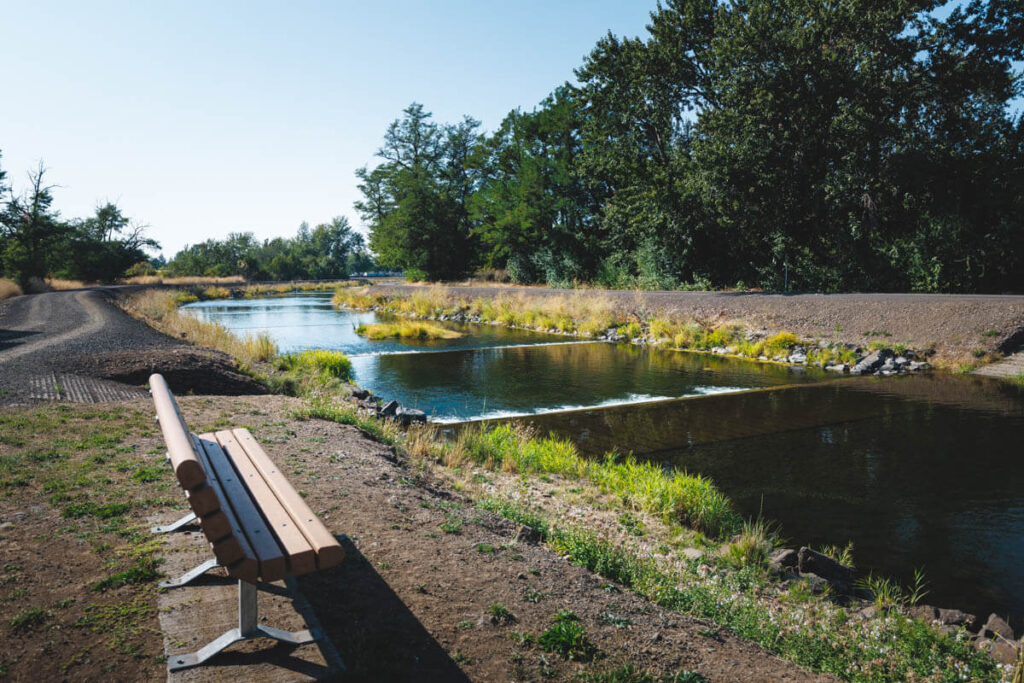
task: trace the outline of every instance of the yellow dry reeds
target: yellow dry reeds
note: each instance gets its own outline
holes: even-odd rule
[[[0,301],[17,296],[24,294],[22,290],[18,284],[10,280],[4,279],[0,279]]]
[[[218,323],[204,321],[179,311],[178,304],[182,298],[182,292],[174,290],[146,290],[131,295],[122,302],[122,307],[131,314],[144,320],[160,331],[176,338],[184,339],[192,343],[222,351],[248,363],[268,361],[277,355],[277,347],[267,334],[240,338]]]

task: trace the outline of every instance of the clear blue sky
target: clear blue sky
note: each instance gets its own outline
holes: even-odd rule
[[[358,197],[354,170],[370,163],[386,127],[412,101],[422,102],[438,121],[454,121],[469,113],[491,130],[515,107],[530,109],[559,84],[569,79],[598,38],[609,30],[619,35],[641,35],[656,1],[584,0],[497,2],[487,0],[359,2],[61,2],[0,0],[3,104],[0,108],[0,161],[17,190],[25,186],[27,170],[41,159],[50,170],[47,179],[57,184],[55,205],[65,217],[88,216],[99,202],[115,201],[127,215],[147,223],[168,258],[183,246],[234,231],[252,231],[260,238],[293,234],[302,219],[314,224],[342,214],[359,226],[352,204]]]

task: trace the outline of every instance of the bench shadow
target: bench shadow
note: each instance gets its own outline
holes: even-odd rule
[[[340,679],[347,681],[470,681],[443,648],[375,570],[371,562],[343,535],[339,539],[346,553],[344,562],[336,568],[315,573],[298,579],[299,588],[310,604],[327,638],[340,655],[346,670]]]

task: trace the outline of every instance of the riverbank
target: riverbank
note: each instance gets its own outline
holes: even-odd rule
[[[934,364],[952,370],[965,371],[1000,358],[1024,345],[1024,296],[913,294],[773,294],[734,292],[661,292],[606,290],[558,290],[542,288],[492,287],[471,286],[380,285],[372,287],[374,297],[395,297],[418,302],[419,307],[451,307],[467,305],[478,300],[491,302],[500,316],[502,307],[563,309],[573,317],[588,320],[580,332],[595,334],[606,321],[644,324],[659,320],[691,321],[709,329],[736,323],[764,340],[786,330],[815,345],[821,343],[867,349],[873,344],[913,349]]]

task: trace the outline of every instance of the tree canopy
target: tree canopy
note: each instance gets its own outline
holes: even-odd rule
[[[1021,115],[1024,4],[1011,0],[973,0],[938,20],[936,1],[906,0],[880,4],[863,0],[666,0],[652,14],[645,38],[602,37],[576,72],[576,83],[561,85],[531,112],[512,111],[492,134],[481,134],[472,118],[455,125],[438,124],[416,103],[387,128],[378,167],[358,171],[364,198],[356,207],[371,229],[370,246],[391,266],[420,269],[435,278],[460,277],[478,265],[506,268],[516,281],[560,283],[585,280],[612,286],[749,286],[811,290],[1019,291],[1024,273],[1024,119]]]

